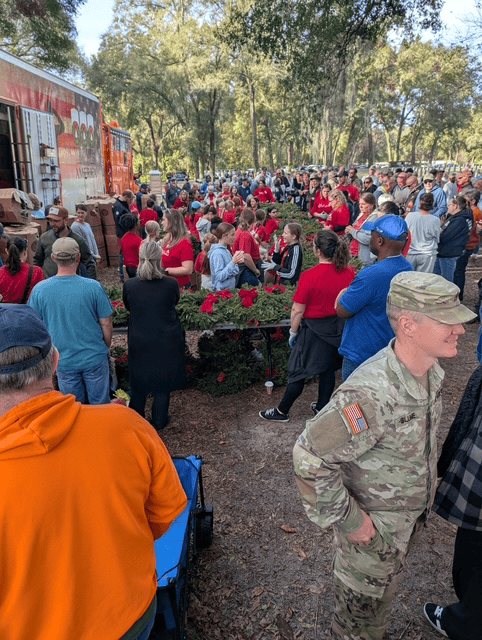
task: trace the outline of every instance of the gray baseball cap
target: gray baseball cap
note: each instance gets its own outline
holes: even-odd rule
[[[458,287],[441,276],[429,273],[410,271],[396,274],[391,282],[387,302],[402,309],[420,313],[445,324],[459,324],[472,320],[478,316],[460,303],[459,296],[460,291]]]

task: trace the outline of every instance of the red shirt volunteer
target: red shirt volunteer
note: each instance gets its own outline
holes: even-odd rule
[[[151,209],[143,209],[140,214],[139,218],[141,227],[145,227],[146,223],[149,221],[158,221],[158,217],[157,212]]]
[[[174,246],[165,245],[162,249],[162,265],[165,269],[171,268],[182,267],[182,263],[186,261],[194,261],[194,252],[192,244],[188,238],[183,238],[179,243]],[[184,276],[169,276],[171,277],[175,277],[180,287],[190,284],[190,278],[189,274]]]
[[[356,276],[355,271],[350,267],[345,268],[341,272],[337,272],[335,265],[322,263],[301,274],[297,289],[293,298],[293,301],[307,306],[303,315],[304,318],[320,318],[336,315],[334,304],[337,296],[342,289],[349,286]]]
[[[20,272],[13,277],[6,266],[0,267],[0,295],[3,296],[1,302],[6,303],[14,303],[18,304],[22,301],[29,277],[30,265],[23,262]],[[29,296],[31,291],[36,284],[44,279],[43,272],[40,267],[34,265],[31,284],[29,290]]]
[[[138,267],[139,263],[139,250],[142,243],[142,239],[138,235],[133,233],[127,232],[122,239],[122,250],[124,257],[124,263],[126,267]]]
[[[233,248],[233,253],[239,250],[251,255],[254,263],[258,262],[260,259],[260,255],[259,246],[249,231],[241,231],[235,241]]]

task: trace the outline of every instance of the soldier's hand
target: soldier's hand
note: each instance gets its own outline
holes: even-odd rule
[[[364,546],[368,545],[376,535],[376,530],[370,517],[363,511],[364,521],[360,528],[351,534],[347,535],[347,539],[352,543],[357,545]]]

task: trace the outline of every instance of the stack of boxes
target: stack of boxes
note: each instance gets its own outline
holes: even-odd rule
[[[16,236],[26,240],[28,247],[28,261],[31,265],[37,248],[38,240],[41,233],[41,225],[37,222],[32,222],[31,215],[32,205],[23,192],[10,188],[0,190],[0,222],[4,227],[4,233],[8,236],[12,238]]]

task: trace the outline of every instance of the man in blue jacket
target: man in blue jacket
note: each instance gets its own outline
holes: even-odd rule
[[[413,211],[419,211],[419,207],[420,197],[426,193],[432,193],[434,197],[434,207],[431,212],[431,214],[441,218],[447,213],[447,200],[446,195],[442,188],[436,183],[435,178],[432,174],[426,174],[423,181],[424,187],[418,195],[414,206]]]

